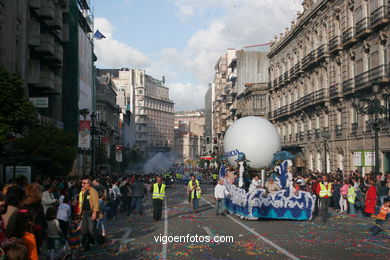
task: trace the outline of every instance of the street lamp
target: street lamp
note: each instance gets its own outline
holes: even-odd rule
[[[330,139],[330,135],[329,131],[324,131],[322,132],[322,136],[324,139],[324,147],[325,153],[324,157],[325,161],[325,174],[329,173],[328,172],[327,165],[327,152],[328,154],[327,145],[327,140]]]
[[[373,88],[374,97],[370,98],[366,98],[355,95],[353,99],[353,106],[358,114],[363,115],[367,115],[371,117],[372,127],[375,133],[374,139],[375,141],[375,163],[374,174],[377,175],[379,174],[379,146],[378,142],[379,140],[378,133],[382,125],[384,124],[383,120],[383,116],[388,114],[389,110],[385,106],[381,105],[380,101],[376,96],[379,92],[380,88],[378,85],[374,85]]]

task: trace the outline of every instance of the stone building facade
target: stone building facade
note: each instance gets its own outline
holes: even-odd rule
[[[306,0],[303,2],[304,10],[292,23],[292,27],[275,39],[268,56],[270,60],[270,78],[271,82],[270,99],[271,111],[268,116],[276,126],[282,138],[284,149],[297,153],[301,153],[305,159],[307,169],[322,171],[334,171],[338,168],[347,171],[358,169],[367,172],[371,171],[372,160],[369,159],[374,149],[374,136],[370,117],[359,115],[353,105],[353,99],[357,94],[367,98],[378,98],[385,107],[390,108],[389,64],[390,56],[389,45],[389,2],[385,0],[353,0],[349,1]],[[380,171],[390,171],[390,156],[389,115],[384,115],[383,125],[379,134]],[[379,87],[379,93],[375,94],[373,90],[375,85]],[[366,160],[362,160],[362,154],[366,154]]]
[[[46,121],[54,124],[60,128],[64,128],[62,121],[62,88],[63,54],[64,42],[68,41],[68,31],[69,22],[63,17],[69,14],[69,1],[65,0],[58,1],[44,0],[27,1],[25,0],[0,0],[0,66],[4,67],[7,72],[18,75],[23,80],[26,90],[26,95],[31,98],[45,98],[48,100],[46,108],[37,108],[40,118],[42,122]]]
[[[205,115],[204,111],[188,111],[184,112],[179,112],[175,113],[175,153],[179,161],[183,162],[187,159],[194,159],[200,156],[205,155],[206,151],[205,132]]]
[[[135,93],[135,123],[136,127],[135,132],[136,141],[135,143],[136,147],[143,151],[148,159],[158,152],[168,152],[173,151],[174,145],[174,104],[169,95],[169,88],[165,87],[163,82],[145,74],[144,70],[135,69],[133,72],[133,81]]]

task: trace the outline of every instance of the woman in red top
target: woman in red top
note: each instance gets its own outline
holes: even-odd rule
[[[370,214],[371,214],[375,213],[375,209],[377,200],[377,191],[375,185],[374,186],[375,182],[372,178],[369,178],[369,187],[366,194],[365,205],[364,212]]]

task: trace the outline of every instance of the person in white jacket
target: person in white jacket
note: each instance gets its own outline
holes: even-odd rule
[[[224,180],[220,178],[215,188],[215,195],[214,195],[216,202],[216,215],[221,215],[225,216],[225,202],[224,200],[229,193],[223,183],[224,183]]]
[[[53,183],[49,188],[45,189],[47,190],[42,193],[41,203],[44,209],[44,213],[46,214],[47,209],[50,207],[55,206],[58,202],[58,200],[54,198],[53,192],[55,188],[55,186]]]

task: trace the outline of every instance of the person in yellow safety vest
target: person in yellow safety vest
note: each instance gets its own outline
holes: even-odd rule
[[[212,174],[213,184],[216,184],[217,183],[218,175],[219,174],[214,173]]]
[[[320,199],[321,208],[322,216],[322,222],[324,223],[328,222],[327,221],[328,210],[330,202],[330,198],[332,195],[332,183],[328,182],[326,174],[322,176],[322,180],[319,184],[319,190],[318,194]]]
[[[160,220],[162,215],[162,206],[165,195],[165,193],[166,185],[162,183],[162,179],[159,175],[157,178],[157,183],[153,184],[151,188],[152,197],[153,213],[153,218],[156,222]]]
[[[199,206],[199,200],[201,197],[201,190],[199,182],[195,177],[193,174],[191,177],[191,179],[188,184],[187,190],[187,194],[189,197],[189,201],[192,201],[193,207],[193,209],[196,213]]]
[[[350,212],[349,212],[351,217],[356,217],[355,206],[354,206],[356,198],[356,192],[353,186],[353,182],[351,180],[348,185],[349,186],[347,196],[348,201],[350,210]]]

